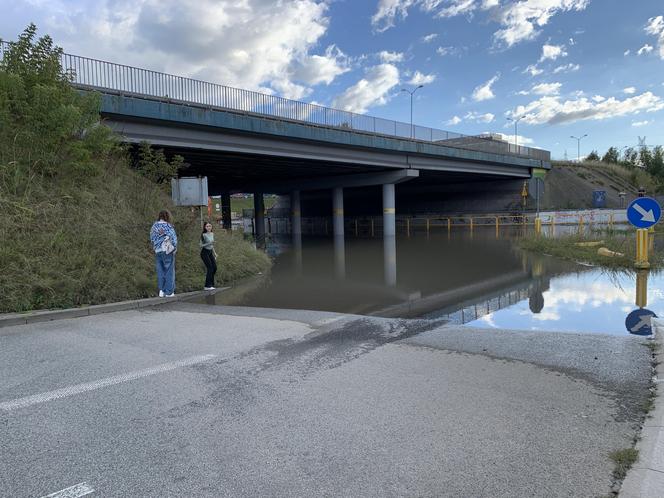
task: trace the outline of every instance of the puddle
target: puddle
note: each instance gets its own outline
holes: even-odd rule
[[[405,318],[442,318],[476,327],[620,334],[628,334],[625,325],[626,316],[637,308],[637,289],[640,293],[640,305],[664,317],[664,275],[657,274],[615,273],[546,256],[524,253],[514,243],[524,233],[517,229],[496,231],[491,229],[422,235],[393,239],[303,239],[301,249],[295,250],[288,239],[272,242],[267,251],[275,258],[271,274],[248,285],[199,300],[204,303],[292,309],[302,309]],[[641,321],[637,320],[634,330],[644,332]]]

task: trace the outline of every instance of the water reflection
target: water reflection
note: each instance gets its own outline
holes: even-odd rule
[[[657,315],[664,311],[664,279],[658,275],[610,274],[594,268],[545,256],[526,253],[515,247],[514,239],[522,234],[522,228],[500,229],[497,238],[495,228],[475,229],[472,234],[467,230],[414,235],[408,238],[393,237],[366,239],[336,237],[332,240],[295,237],[271,248],[275,261],[271,274],[240,292],[216,294],[213,303],[252,306],[333,311],[393,317],[415,317],[444,318],[457,323],[486,327],[626,334],[625,317],[635,306],[646,307],[647,301],[637,299],[650,286],[650,306]]]

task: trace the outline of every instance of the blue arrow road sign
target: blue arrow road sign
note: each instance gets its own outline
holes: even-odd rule
[[[657,317],[655,313],[645,308],[633,310],[628,316],[625,321],[625,325],[629,333],[644,336],[652,335],[652,330],[651,319]]]
[[[655,199],[647,197],[641,197],[643,198],[638,198],[631,202],[627,209],[627,217],[630,223],[637,228],[648,228],[656,224],[659,220],[661,216],[661,208]]]

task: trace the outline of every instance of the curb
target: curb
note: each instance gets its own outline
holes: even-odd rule
[[[654,380],[656,391],[655,405],[653,410],[649,412],[644,422],[636,448],[639,452],[639,459],[629,471],[621,487],[619,495],[622,498],[661,498],[664,493],[664,320],[654,320],[655,335],[653,339],[660,347],[655,356],[657,363]]]
[[[230,287],[222,287],[211,291],[196,291],[178,294],[171,298],[161,298],[157,297],[87,306],[79,308],[37,311],[25,313],[25,314],[16,313],[0,315],[0,328],[12,326],[23,325],[56,320],[67,319],[135,309],[141,309],[176,302],[186,301],[198,296],[203,296],[212,295],[230,289]]]

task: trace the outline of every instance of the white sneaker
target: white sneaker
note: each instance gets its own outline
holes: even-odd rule
[[[206,291],[215,290],[215,287],[204,287],[205,292]]]
[[[163,291],[161,290],[159,290],[159,297],[164,297],[165,295]]]
[[[175,295],[175,293],[170,294],[163,296],[165,297],[174,297]]]

